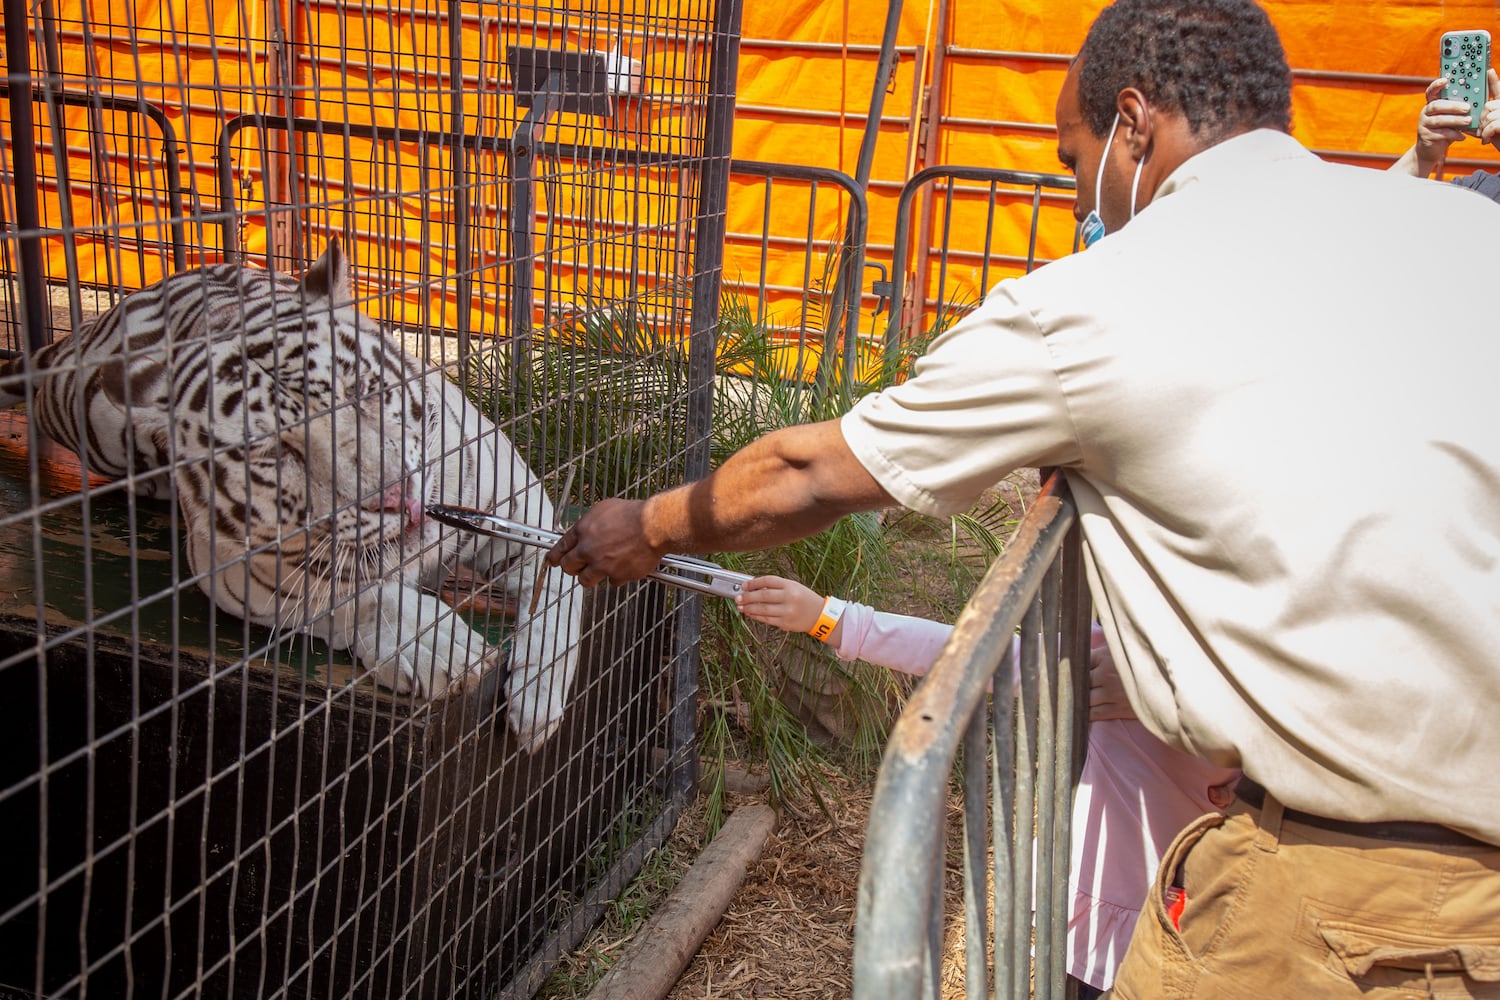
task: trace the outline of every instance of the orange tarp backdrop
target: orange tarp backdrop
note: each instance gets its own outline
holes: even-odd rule
[[[870,257],[889,261],[898,185],[914,166],[950,163],[1058,173],[1053,125],[1055,99],[1071,57],[1103,2],[1057,3],[1050,0],[947,0],[946,13],[933,1],[903,4],[898,39],[900,58],[888,93],[871,174]],[[1483,28],[1500,42],[1500,3],[1475,0],[1268,0],[1264,5],[1283,40],[1294,75],[1294,135],[1305,144],[1331,158],[1382,169],[1411,145],[1426,83],[1437,75],[1439,35],[1448,30]],[[735,138],[735,156],[855,170],[888,4],[877,0],[787,0],[746,4]],[[914,155],[910,114],[923,87],[940,86],[942,122],[927,123],[933,137],[923,158]],[[1045,212],[1040,254],[1043,258],[1071,252],[1073,219],[1068,211]],[[1496,151],[1471,139],[1454,148],[1447,173],[1500,166]],[[995,251],[1025,254],[1028,206],[997,225]],[[759,226],[759,204],[730,202],[729,231],[753,231]],[[955,223],[953,243],[974,253],[983,245],[977,213],[967,234],[962,219]],[[964,295],[974,302],[982,292],[973,262],[954,269],[971,282]],[[748,268],[753,247],[730,247],[729,268]],[[821,226],[831,234],[842,224],[837,211],[829,211]],[[811,109],[829,113],[821,120],[773,109]],[[931,77],[935,52],[946,43],[941,76]]]
[[[450,128],[452,81],[445,5],[429,0],[399,8],[333,0],[94,4],[56,0],[64,88],[135,96],[164,108],[181,154],[190,264],[214,258],[227,238],[258,259],[277,247],[277,213],[315,231],[354,231],[358,262],[401,277],[406,321],[451,328],[457,300],[447,281],[457,262],[451,163],[445,150],[409,143],[347,142],[327,130],[313,153],[306,139],[246,129],[221,158],[216,139],[232,115],[255,112],[433,130]],[[916,170],[942,162],[1056,173],[1052,110],[1067,64],[1102,3],[1043,0],[929,0],[901,6],[896,69],[888,89],[870,172],[868,258],[889,265],[900,184]],[[710,3],[658,0],[572,3],[539,10],[471,1],[461,4],[461,100],[468,135],[507,136],[521,113],[510,96],[504,54],[510,45],[620,52],[642,64],[648,100],[614,121],[563,114],[553,136],[603,148],[680,152],[700,144]],[[1267,0],[1294,69],[1294,128],[1298,139],[1327,156],[1381,169],[1411,144],[1424,86],[1437,72],[1438,37],[1447,29],[1485,28],[1500,39],[1500,3],[1475,0]],[[734,157],[855,171],[889,5],[878,0],[744,0]],[[539,216],[552,224],[550,261],[535,279],[595,301],[639,296],[643,285],[682,279],[689,257],[682,218],[695,189],[687,173],[625,176],[598,163],[554,164],[550,200],[539,199]],[[76,197],[62,207],[55,177],[43,177],[43,226],[95,228],[74,246],[86,282],[130,285],[160,276],[168,236],[169,200],[157,127],[128,112],[71,107],[63,111]],[[771,288],[769,321],[785,329],[812,328],[796,290],[823,275],[845,224],[847,197],[821,197],[814,208],[785,190],[767,200],[758,182],[736,176],[727,209],[726,278],[738,289]],[[469,325],[480,333],[502,329],[505,255],[503,166],[495,153],[479,155],[468,261],[477,282]],[[949,218],[946,303],[974,303],[993,280],[1020,271],[1017,264],[986,266],[984,198],[970,193]],[[1025,254],[1032,212],[1029,191],[999,204],[990,256]],[[1046,197],[1037,255],[1044,260],[1072,251],[1070,195]],[[1494,151],[1471,140],[1457,148],[1449,172],[1500,163]],[[65,239],[48,240],[50,276],[64,275]],[[876,334],[870,279],[865,272],[863,331]],[[114,145],[102,156],[89,154],[88,134],[109,136]],[[935,293],[936,265],[911,283]],[[48,112],[38,105],[39,135],[50,142]]]

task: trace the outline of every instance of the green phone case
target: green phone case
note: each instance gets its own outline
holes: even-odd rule
[[[1486,30],[1451,31],[1442,35],[1440,45],[1440,74],[1448,80],[1441,94],[1441,98],[1467,101],[1470,106],[1470,130],[1478,130],[1483,108],[1487,100],[1487,71],[1490,65],[1490,35]]]

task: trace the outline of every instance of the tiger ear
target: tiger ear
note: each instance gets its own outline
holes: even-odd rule
[[[346,304],[353,301],[352,274],[347,259],[343,253],[338,237],[334,236],[330,240],[324,252],[304,274],[300,285],[308,297],[327,297],[337,304]]]

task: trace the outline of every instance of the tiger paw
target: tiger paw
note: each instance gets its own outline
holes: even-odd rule
[[[561,725],[578,660],[582,602],[576,591],[563,580],[560,571],[553,570],[556,580],[550,579],[544,604],[537,613],[519,622],[513,635],[510,671],[507,681],[507,713],[511,728],[522,748],[532,752],[547,740]]]
[[[396,692],[426,699],[437,699],[472,674],[477,674],[496,661],[497,653],[447,605],[436,598],[412,588],[391,585],[381,588],[368,613],[363,613],[354,645],[355,656],[377,683]]]

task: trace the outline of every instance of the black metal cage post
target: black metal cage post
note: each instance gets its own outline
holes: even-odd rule
[[[52,997],[529,997],[670,832],[695,785],[697,603],[655,582],[587,594],[540,566],[538,551],[466,537],[424,516],[429,501],[474,506],[553,529],[602,496],[644,494],[702,473],[707,454],[741,0],[589,7],[433,0],[396,9],[323,0],[96,8],[7,1],[0,184],[0,823],[15,835],[0,899],[0,991]],[[529,113],[538,84],[522,67],[593,67],[589,80],[541,81],[543,93],[590,92]]]

